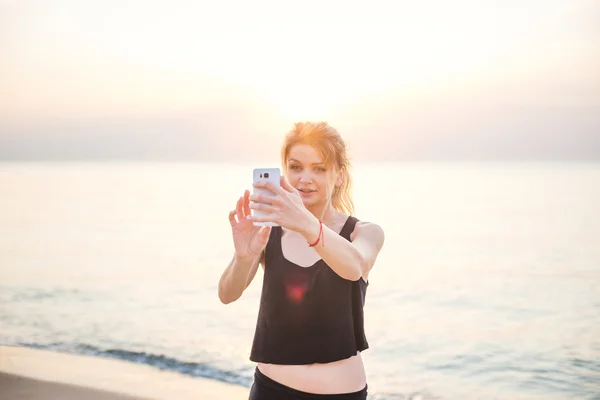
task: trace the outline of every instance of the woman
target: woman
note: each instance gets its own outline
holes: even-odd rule
[[[357,400],[367,398],[366,374],[360,352],[368,348],[363,325],[363,309],[369,273],[384,242],[384,233],[377,224],[357,220],[352,214],[350,163],[347,158],[345,143],[335,129],[326,123],[297,122],[285,138],[281,153],[283,172],[281,187],[262,182],[253,185],[270,189],[276,196],[267,198],[245,192],[229,215],[235,247],[234,257],[219,281],[219,299],[226,304],[237,300],[252,281],[259,265],[265,270],[257,324],[250,359],[257,363],[250,395],[250,400],[322,399]],[[255,227],[252,222],[276,222],[276,227]],[[267,215],[263,219],[251,215],[251,209],[260,210]]]

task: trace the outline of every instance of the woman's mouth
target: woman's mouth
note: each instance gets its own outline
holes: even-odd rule
[[[300,189],[299,191],[302,197],[306,197],[310,196],[317,191],[311,190]]]

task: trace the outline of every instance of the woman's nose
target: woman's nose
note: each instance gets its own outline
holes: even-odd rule
[[[311,176],[309,174],[305,173],[301,175],[300,180],[303,183],[310,183],[312,180]]]

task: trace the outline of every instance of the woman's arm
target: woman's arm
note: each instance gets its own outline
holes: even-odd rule
[[[352,280],[359,280],[362,276],[366,276],[372,267],[378,254],[384,243],[384,232],[378,225],[371,223],[358,222],[351,237],[352,243],[327,227],[323,226],[323,242],[314,247],[323,260],[342,278]],[[301,233],[310,244],[316,241],[320,231],[320,224],[318,219],[310,212],[305,207],[298,191],[287,182],[286,178],[282,175],[280,187],[268,181],[254,183],[253,187],[265,187],[276,195],[268,197],[260,194],[254,194],[249,198],[254,202],[250,204],[250,208],[263,211],[266,215],[260,217],[250,216],[251,220],[259,222],[274,222],[280,226]]]
[[[220,301],[224,304],[228,304],[235,301],[240,298],[244,291],[253,280],[258,268],[259,263],[264,265],[264,250],[259,257],[248,259],[240,259],[235,255],[230,263],[223,273],[219,282],[218,293]]]
[[[323,234],[318,244],[313,247],[331,269],[344,279],[355,281],[368,274],[372,268],[385,240],[383,229],[376,224],[359,221],[356,225],[350,242],[334,231],[323,225]],[[317,240],[320,230],[319,220],[311,214],[312,219],[300,233],[305,237],[308,242],[313,243]]]

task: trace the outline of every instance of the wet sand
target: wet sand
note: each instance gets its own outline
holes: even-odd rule
[[[0,346],[0,399],[21,400],[45,400],[54,399],[69,400],[73,399],[100,400],[133,400],[200,399],[247,400],[249,389],[208,379],[191,377],[169,371],[161,371],[150,366],[110,359],[61,353],[51,351],[12,346]]]

